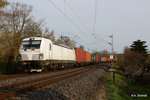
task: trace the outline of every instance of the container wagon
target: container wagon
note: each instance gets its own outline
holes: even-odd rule
[[[76,62],[77,66],[84,66],[86,62],[86,52],[84,50],[77,48],[73,48],[75,49],[76,57]]]
[[[97,55],[95,55],[95,62],[99,62],[99,56]]]
[[[101,62],[107,62],[107,57],[101,57]]]
[[[91,63],[91,53],[86,51],[85,50],[86,54],[86,65],[92,64]]]
[[[95,55],[93,53],[91,56],[91,62],[95,62]]]
[[[99,56],[99,62],[101,62],[101,56]]]

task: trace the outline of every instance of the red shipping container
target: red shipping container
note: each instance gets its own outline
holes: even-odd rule
[[[114,63],[116,61],[114,57],[113,61],[114,59]]]
[[[109,62],[113,61],[111,60],[113,59],[109,58]]]
[[[107,61],[107,57],[103,57],[103,62],[106,62]]]
[[[84,50],[77,48],[73,48],[75,49],[76,57],[76,61],[79,62],[85,62],[86,60],[86,52]]]
[[[97,55],[95,55],[95,62],[98,62],[99,60],[99,56]]]
[[[86,62],[91,62],[91,53],[86,51]]]

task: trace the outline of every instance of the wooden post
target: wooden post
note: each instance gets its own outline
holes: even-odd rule
[[[115,86],[115,72],[113,72],[113,83]]]

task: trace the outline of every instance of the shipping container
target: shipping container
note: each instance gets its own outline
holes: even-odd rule
[[[106,62],[107,61],[107,57],[101,57],[101,62]]]
[[[107,61],[107,57],[103,57],[103,62],[106,62]]]
[[[99,60],[99,56],[97,55],[95,55],[95,62],[98,62]]]
[[[101,57],[101,62],[103,62],[103,57]]]
[[[101,62],[101,56],[99,56],[99,62]]]
[[[86,60],[86,52],[84,50],[77,48],[73,48],[75,49],[76,57],[76,61],[79,62],[85,62]]]
[[[114,59],[113,59],[115,63],[116,61],[115,57]]]
[[[109,58],[109,62],[113,61],[111,60],[113,59]]]
[[[86,62],[91,62],[91,53],[86,51]]]
[[[95,62],[95,55],[92,54],[91,57],[91,62]]]
[[[109,60],[109,58],[105,58],[107,59],[108,62]]]

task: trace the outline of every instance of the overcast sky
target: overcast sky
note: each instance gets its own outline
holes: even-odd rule
[[[109,37],[112,33],[114,36],[114,51],[119,52],[117,53],[122,53],[125,46],[129,46],[133,43],[132,42],[138,39],[142,40],[147,41],[148,49],[150,49],[150,0],[7,0],[10,2],[18,2],[25,3],[29,5],[33,6],[33,11],[32,15],[36,18],[36,20],[44,19],[45,20],[45,24],[44,26],[49,28],[49,30],[50,30],[54,29],[56,37],[58,37],[61,35],[66,35],[77,41],[77,46],[80,45],[84,45],[86,50],[90,49],[90,51],[95,50],[102,50],[107,49],[105,50],[111,51],[111,45],[110,45],[105,41],[111,42],[111,39]],[[63,14],[62,14],[48,1],[51,1],[61,10]],[[95,32],[94,31],[94,21],[95,15],[96,15]],[[95,1],[97,2],[96,5],[96,14],[95,13]],[[68,17],[71,21],[68,20],[64,15]]]

